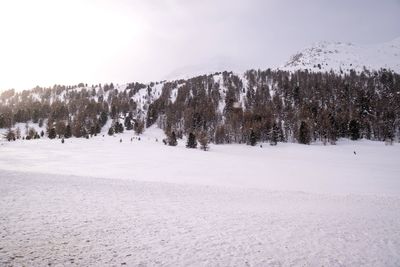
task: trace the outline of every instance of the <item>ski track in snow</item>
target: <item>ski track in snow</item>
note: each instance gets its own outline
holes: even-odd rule
[[[91,266],[151,266],[155,265],[172,266],[323,266],[400,266],[400,199],[395,197],[361,196],[356,195],[338,196],[303,193],[270,191],[259,189],[231,188],[104,179],[84,177],[0,171],[0,266],[61,266],[68,265]]]

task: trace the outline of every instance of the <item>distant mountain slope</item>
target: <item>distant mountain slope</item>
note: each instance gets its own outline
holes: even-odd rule
[[[195,77],[205,75],[211,75],[217,72],[230,71],[237,73],[243,73],[247,70],[252,68],[246,66],[248,65],[236,59],[228,57],[223,56],[219,56],[203,62],[195,64],[180,67],[174,70],[163,78],[166,80],[189,79]]]
[[[314,71],[328,71],[333,70],[337,72],[347,72],[353,69],[357,71],[361,71],[365,68],[371,70],[377,70],[383,68],[390,69],[400,74],[400,37],[390,42],[380,44],[366,45],[357,45],[349,43],[340,43],[320,42],[292,56],[290,60],[280,69],[287,70],[308,69]]]

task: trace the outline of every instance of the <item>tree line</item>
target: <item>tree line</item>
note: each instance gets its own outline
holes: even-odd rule
[[[167,138],[166,143],[171,144],[185,135],[192,141],[190,147],[198,140],[217,144],[244,143],[254,145],[259,142],[268,142],[274,145],[280,142],[295,142],[306,144],[317,141],[334,144],[339,138],[364,139],[392,142],[400,137],[400,82],[399,75],[389,70],[355,72],[351,71],[347,74],[338,74],[333,72],[317,73],[305,71],[289,72],[269,69],[264,71],[251,69],[242,75],[226,72],[200,76],[185,80],[167,81],[147,84],[132,83],[118,89],[113,84],[65,86],[57,85],[50,88],[38,87],[20,92],[12,90],[4,91],[0,96],[0,128],[9,128],[8,140],[18,138],[14,124],[31,122],[46,126],[46,134],[35,133],[33,128],[25,134],[31,138],[39,138],[44,135],[50,138],[88,137],[96,135],[107,125],[107,133],[112,135],[127,131],[134,131],[139,134],[155,123],[166,132]]]

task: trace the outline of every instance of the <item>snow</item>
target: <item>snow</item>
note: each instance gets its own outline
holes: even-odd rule
[[[332,70],[339,73],[341,70],[346,73],[353,69],[359,72],[366,68],[370,70],[378,70],[382,68],[390,69],[398,73],[400,72],[400,38],[398,38],[389,42],[379,44],[359,45],[348,43],[334,42],[321,42],[313,45],[294,55],[281,69],[292,71],[300,69],[308,69],[314,71],[328,71]],[[317,67],[320,63],[321,68]]]
[[[211,145],[210,151],[186,149],[181,139],[177,147],[164,146],[161,140],[164,136],[160,129],[152,126],[139,139],[131,131],[114,137],[98,136],[89,140],[72,138],[65,141],[46,139],[10,142],[0,141],[0,266],[70,265],[89,266],[125,265],[130,266],[162,265],[167,266],[264,266],[268,265],[333,266],[400,266],[400,167],[398,160],[400,145],[386,146],[382,142],[340,140],[336,146],[284,144],[272,147],[264,143],[262,148],[243,145]]]
[[[361,266],[398,266],[400,262],[400,231],[399,214],[400,202],[398,198],[366,196],[334,196],[288,192],[273,192],[257,189],[239,189],[141,182],[43,174],[35,174],[1,171],[0,208],[0,266],[45,265],[114,266],[118,265],[139,266],[153,265],[174,266],[283,266]]]
[[[27,135],[27,126],[29,130],[31,128],[33,128],[40,136],[41,131],[45,131],[43,132],[46,133],[46,130],[47,120],[45,120],[42,127],[39,127],[39,124],[36,123],[32,123],[32,121],[30,121],[26,123],[16,123],[12,129],[14,129],[16,132],[18,128],[19,129],[22,137]],[[4,134],[8,131],[8,129],[2,128],[0,130],[0,139],[2,139]]]
[[[135,139],[131,142],[131,138],[136,136],[132,131],[112,137],[105,134],[89,139],[66,139],[64,145],[58,140],[41,139],[36,140],[9,142],[3,141],[0,147],[0,169],[6,170],[43,173],[64,174],[108,178],[126,179],[207,185],[265,188],[269,190],[300,191],[316,193],[346,194],[350,193],[399,195],[400,187],[398,156],[400,152],[400,145],[386,146],[382,142],[362,141],[355,142],[343,140],[336,146],[285,144],[281,143],[274,148],[264,143],[263,148],[243,145],[212,145],[210,151],[192,150],[185,148],[185,141],[180,140],[178,147],[165,146],[162,141],[165,136],[162,130],[152,127],[145,132],[140,141]]]

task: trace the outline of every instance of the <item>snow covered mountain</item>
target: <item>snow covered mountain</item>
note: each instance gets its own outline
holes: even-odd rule
[[[400,37],[394,40],[386,43],[367,45],[359,45],[348,43],[344,43],[338,42],[334,43],[328,42],[320,42],[297,53],[291,57],[289,61],[285,63],[281,69],[291,71],[299,69],[307,69],[313,71],[328,71],[333,70],[336,72],[348,72],[352,69],[357,71],[361,71],[365,68],[371,70],[377,70],[383,68],[390,69],[398,73],[400,72]]]

